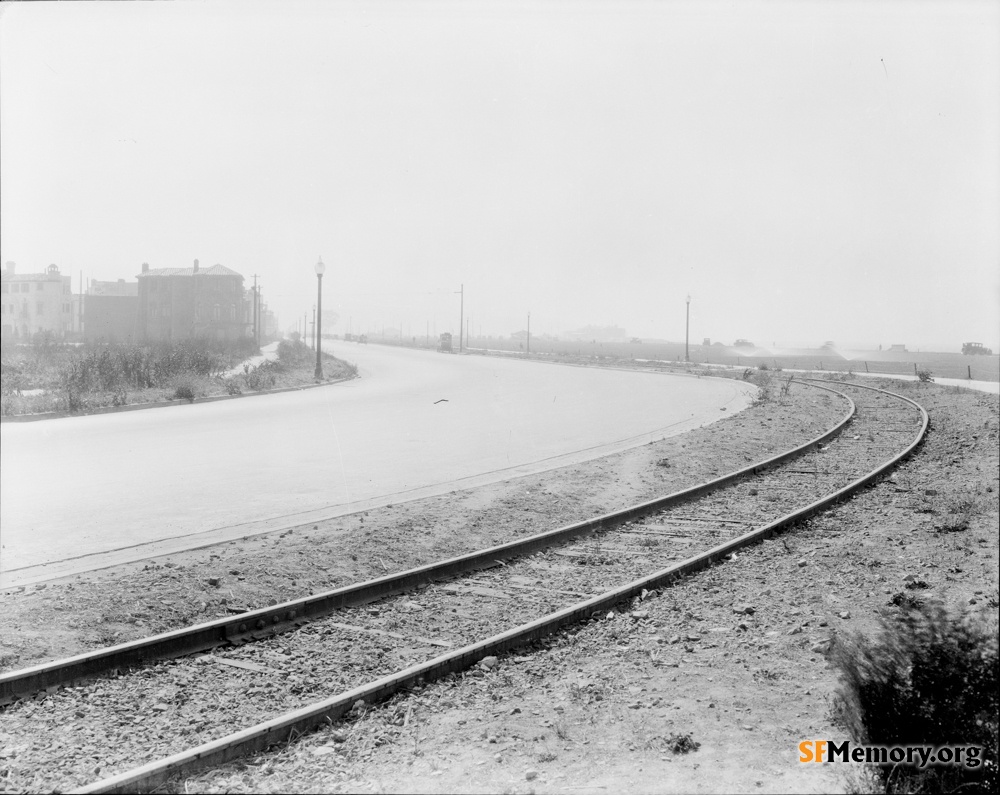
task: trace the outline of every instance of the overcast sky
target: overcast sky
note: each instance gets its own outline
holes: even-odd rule
[[[288,328],[315,302],[314,262],[325,259],[324,306],[341,314],[336,332],[402,324],[407,335],[458,329],[460,284],[474,332],[509,334],[531,322],[533,333],[557,333],[587,324],[623,326],[630,335],[684,340],[685,296],[691,294],[691,337],[784,344],[889,345],[952,350],[968,339],[1000,347],[1000,6],[994,2],[554,2],[232,3],[3,3],[0,7],[0,257],[25,274],[55,263],[74,278],[133,279],[141,268],[220,264],[259,277],[265,297]]]

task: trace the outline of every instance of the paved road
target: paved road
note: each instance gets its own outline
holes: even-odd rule
[[[710,423],[746,406],[747,385],[735,381],[574,367],[489,357],[465,356],[345,343],[335,347],[335,354],[359,364],[361,379],[303,391],[164,409],[0,425],[0,586],[21,584],[249,535],[271,529],[495,481],[603,455]]]

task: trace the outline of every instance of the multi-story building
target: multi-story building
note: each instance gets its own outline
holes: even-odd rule
[[[143,340],[173,340],[192,337],[206,337],[216,339],[235,339],[249,335],[252,322],[247,318],[242,274],[218,264],[202,270],[196,259],[192,268],[169,268],[151,269],[144,263],[138,277],[138,337]]]
[[[55,264],[50,265],[44,273],[16,274],[14,262],[7,262],[0,278],[0,326],[4,335],[25,339],[39,332],[49,332],[59,339],[64,338],[73,329],[73,306],[70,276],[63,276]]]
[[[126,280],[121,278],[116,281],[112,281],[88,280],[87,295],[112,296],[119,297],[138,296],[138,282],[126,282]]]
[[[138,337],[139,313],[138,282],[127,282],[124,278],[116,281],[90,280],[83,302],[83,336],[86,341],[118,342],[134,342]]]

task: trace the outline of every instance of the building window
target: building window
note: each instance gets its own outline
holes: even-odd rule
[[[213,311],[212,318],[214,322],[218,322],[220,319],[220,305],[216,303],[213,306]]]
[[[232,323],[236,321],[236,304],[230,304],[229,319]]]
[[[44,289],[44,287],[43,283],[39,282],[37,283],[36,284],[36,291],[40,291]]]

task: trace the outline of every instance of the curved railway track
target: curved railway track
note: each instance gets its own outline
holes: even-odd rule
[[[82,785],[109,771],[116,775],[83,787],[82,792],[131,791],[156,787],[174,777],[258,751],[349,712],[359,700],[370,703],[550,634],[732,556],[733,552],[793,524],[866,486],[915,449],[928,426],[927,412],[908,398],[862,385],[835,384],[846,405],[843,420],[808,444],[696,487],[643,504],[481,552],[247,614],[0,676],[0,697],[11,702],[0,719],[10,737],[38,735],[38,725],[60,726],[59,735],[19,750],[18,769],[35,771],[29,779],[5,781],[7,787],[33,790]],[[118,677],[90,680],[98,674],[213,648],[213,654],[145,664]],[[261,721],[233,734],[232,704]],[[108,750],[97,769],[87,753],[96,743]],[[121,714],[121,700],[132,697],[138,714]],[[26,698],[42,688],[56,689],[41,700]],[[133,767],[165,752],[174,756]],[[54,757],[71,762],[52,771]],[[831,383],[810,383],[830,391]],[[156,731],[135,731],[154,723]]]

